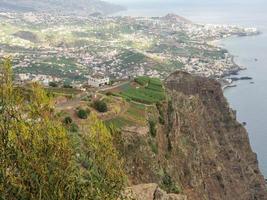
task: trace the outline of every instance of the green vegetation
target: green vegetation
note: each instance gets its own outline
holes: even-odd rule
[[[149,128],[149,132],[152,137],[156,137],[157,131],[157,127],[156,126],[157,124],[155,120],[153,119],[149,119],[148,122]]]
[[[88,118],[88,114],[89,114],[86,110],[82,109],[79,109],[77,112],[77,116],[81,119],[87,119]]]
[[[154,154],[158,154],[158,147],[157,143],[152,140],[150,140],[149,143],[151,150]]]
[[[79,128],[77,124],[75,123],[71,123],[70,128],[69,126],[69,131],[73,133],[77,133],[79,130]]]
[[[130,51],[126,51],[120,55],[120,59],[124,60],[123,61],[123,65],[131,65],[133,63],[137,63],[142,62],[145,58],[146,57],[142,54],[137,52]]]
[[[49,82],[49,86],[52,87],[58,87],[58,84],[55,82]]]
[[[53,111],[53,104],[50,98],[44,90],[37,84],[32,84],[26,96],[22,88],[14,88],[12,80],[12,73],[10,61],[6,60],[0,67],[0,174],[0,189],[1,199],[54,200],[72,200],[77,199],[100,200],[117,200],[120,196],[125,184],[125,178],[122,161],[119,159],[119,155],[113,144],[113,137],[104,125],[104,124],[92,115],[82,130],[81,134],[73,134],[68,132],[64,127],[60,119],[58,119]]]
[[[47,92],[52,94],[56,96],[61,96],[72,97],[80,93],[82,91],[72,88],[58,88],[48,87],[50,88],[45,88],[45,89]]]
[[[144,104],[132,103],[134,102],[130,103],[128,108],[126,112],[105,122],[108,127],[113,126],[119,129],[126,126],[130,126],[134,125],[141,126],[145,126],[146,124],[146,107]]]
[[[65,116],[64,123],[67,125],[72,124],[73,121],[71,117],[67,116],[66,118]]]
[[[161,185],[163,189],[169,193],[181,193],[181,190],[172,179],[172,178],[165,170],[164,175],[162,179],[162,183]]]
[[[68,116],[64,118],[63,122],[68,130],[70,131],[68,132],[77,133],[79,130],[79,128],[77,124],[73,122],[72,118],[69,116]]]
[[[105,122],[108,127],[113,126],[117,128],[121,128],[125,126],[133,125],[135,124],[131,121],[123,117],[119,116],[119,117],[114,118]]]
[[[135,79],[134,83],[138,84],[138,86],[134,86],[130,85],[124,86],[125,88],[121,91],[119,95],[127,99],[129,99],[138,102],[148,104],[152,104],[165,100],[165,93],[162,82],[159,79],[155,78],[144,77],[140,77]]]
[[[156,106],[158,110],[159,114],[159,123],[163,125],[165,124],[165,121],[163,109],[163,105],[161,103],[157,103]]]
[[[99,112],[104,113],[108,111],[108,108],[106,102],[98,100],[93,103],[93,107]]]

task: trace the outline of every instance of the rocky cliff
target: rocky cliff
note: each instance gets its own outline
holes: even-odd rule
[[[126,168],[131,185],[135,185],[147,183],[156,183],[168,193],[177,193],[186,195],[189,200],[263,200],[267,199],[267,193],[264,179],[259,170],[256,154],[252,152],[246,130],[235,118],[235,114],[229,107],[218,82],[204,78],[193,76],[183,72],[176,72],[169,76],[164,83],[167,91],[168,101],[157,106],[158,110],[157,116],[159,119],[156,125],[156,135],[131,131],[122,131],[123,140],[119,148],[125,158]]]

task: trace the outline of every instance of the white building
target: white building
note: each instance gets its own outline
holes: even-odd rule
[[[95,75],[93,76],[88,76],[88,85],[94,87],[102,87],[100,86],[108,85],[110,81],[109,77],[105,77],[101,75]]]

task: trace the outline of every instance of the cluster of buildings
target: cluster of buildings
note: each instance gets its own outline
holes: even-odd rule
[[[49,83],[54,82],[60,82],[61,80],[61,79],[56,77],[45,75],[39,74],[35,74],[29,73],[27,74],[16,74],[15,80],[17,84],[24,84],[28,82],[38,82],[44,85],[45,86],[49,86]]]
[[[173,71],[181,68],[186,71],[204,76],[220,78],[232,71],[240,69],[233,61],[233,57],[224,50],[208,42],[235,35],[240,36],[258,34],[258,30],[253,28],[244,28],[237,26],[202,24],[196,24],[176,15],[168,15],[164,17],[88,17],[68,16],[53,14],[27,12],[25,13],[0,13],[0,19],[5,27],[0,33],[1,57],[8,53],[13,56],[15,71],[18,75],[18,81],[39,81],[46,85],[53,81],[63,81],[67,79],[72,83],[78,85],[84,83],[97,87],[107,83],[111,79],[125,79],[125,78],[145,75],[155,77],[163,78]],[[40,28],[40,34],[33,30],[39,39],[36,43],[23,39],[12,33],[12,26],[19,30],[30,26]],[[94,76],[101,73],[104,77]]]

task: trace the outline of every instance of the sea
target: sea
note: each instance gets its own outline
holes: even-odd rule
[[[246,80],[235,82],[236,87],[226,89],[224,93],[231,107],[237,111],[237,118],[241,123],[246,122],[246,128],[249,134],[251,144],[253,151],[257,153],[260,167],[263,174],[267,179],[267,11],[267,0],[226,0],[220,1],[212,0],[191,0],[185,1],[179,0],[175,1],[155,1],[151,0],[146,3],[140,1],[140,3],[129,4],[125,3],[125,6],[128,6],[128,10],[117,14],[117,15],[138,16],[162,16],[172,12],[187,18],[194,22],[199,23],[228,24],[241,25],[247,27],[256,27],[261,31],[261,35],[246,37],[232,37],[220,41],[219,45],[227,49],[235,58],[236,63],[247,68],[246,70],[240,72],[237,77],[242,77],[246,76],[254,78],[251,80]]]

